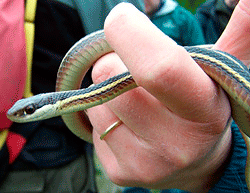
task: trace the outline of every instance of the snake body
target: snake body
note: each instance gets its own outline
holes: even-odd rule
[[[58,71],[56,87],[57,92],[41,94],[25,99],[19,100],[7,113],[8,118],[16,122],[27,122],[45,119],[57,116],[61,116],[68,127],[74,134],[87,141],[92,143],[92,129],[84,110],[91,107],[104,103],[137,86],[133,78],[129,72],[118,75],[99,84],[91,86],[88,88],[78,90],[81,84],[83,78],[88,70],[94,62],[104,55],[114,51],[107,42],[103,30],[100,30],[85,37],[80,40],[68,51],[63,60]],[[249,188],[250,186],[250,156],[249,152],[250,120],[250,75],[248,70],[242,62],[236,58],[224,52],[207,48],[205,47],[195,46],[193,47],[184,47],[190,55],[205,72],[225,90],[229,97],[232,110],[232,117],[240,128],[248,149],[248,154],[246,170],[246,180]]]

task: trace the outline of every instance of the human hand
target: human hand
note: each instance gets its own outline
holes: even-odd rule
[[[230,106],[224,91],[213,82],[194,61],[185,50],[155,27],[146,16],[135,9],[132,5],[122,3],[112,10],[105,22],[105,33],[108,41],[116,53],[109,54],[98,60],[93,69],[92,75],[94,83],[99,83],[116,74],[129,70],[137,83],[140,87],[130,91],[103,105],[88,109],[88,115],[94,128],[93,133],[94,143],[98,156],[111,180],[121,185],[132,186],[139,186],[153,188],[181,188],[188,191],[197,192],[208,190],[213,184],[212,180],[216,173],[227,157],[230,146],[231,132],[230,128],[225,130],[230,114]],[[111,132],[102,141],[98,138],[108,127],[119,119],[124,123]]]

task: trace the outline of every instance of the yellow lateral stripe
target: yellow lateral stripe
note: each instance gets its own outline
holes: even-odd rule
[[[213,51],[215,52],[226,57],[234,63],[238,65],[238,67],[241,67],[239,68],[244,69],[242,65],[240,64],[238,63],[240,62],[238,62],[231,57],[226,54],[222,53],[224,52],[219,52],[216,50]]]
[[[189,53],[191,57],[195,57],[204,59],[208,61],[213,62],[220,66],[229,74],[230,74],[234,77],[240,82],[243,82],[248,89],[250,89],[250,85],[248,81],[236,71],[221,61],[207,55],[197,53],[193,52],[191,53]]]
[[[128,75],[124,77],[117,80],[116,81],[109,84],[96,90],[91,91],[91,92],[80,95],[73,96],[65,99],[61,101],[57,101],[60,103],[60,106],[67,105],[67,103],[71,103],[79,99],[88,98],[89,98],[96,95],[96,94],[101,93],[114,87],[120,83],[132,77],[132,75]]]

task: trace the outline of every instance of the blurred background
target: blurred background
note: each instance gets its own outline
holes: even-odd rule
[[[204,0],[177,0],[177,1],[180,5],[188,10],[194,14],[196,12],[196,8],[200,5],[206,1]]]

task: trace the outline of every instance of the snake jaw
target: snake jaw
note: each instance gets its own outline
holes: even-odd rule
[[[16,102],[7,113],[7,118],[11,120],[12,121],[21,123],[37,121],[50,118],[57,116],[59,116],[56,110],[57,106],[58,105],[53,105],[54,101],[53,100],[49,100],[43,101],[43,97],[47,95],[47,98],[51,99],[51,93],[47,93],[45,94],[41,94],[33,96],[28,98],[22,99]]]
[[[51,118],[57,116],[59,116],[56,109],[57,107],[57,105],[49,104],[47,104],[43,106],[39,106],[39,102],[41,101],[41,94],[40,96],[36,96],[24,99],[22,99],[16,102],[13,106],[7,113],[7,118],[11,120],[12,121],[22,123],[37,121],[46,119]]]
[[[27,114],[26,111],[22,110],[15,112],[14,115],[16,117],[21,117],[26,115]]]
[[[30,114],[25,111],[25,109],[23,109],[13,112],[9,112],[7,113],[7,117],[12,121],[21,123],[37,121],[47,119],[54,117],[59,116],[56,112],[56,107],[50,104],[49,104],[37,109],[34,113]]]
[[[11,120],[14,120],[16,116],[16,118],[18,118],[22,117],[26,115],[26,112],[24,110],[20,110],[18,111],[17,111],[12,114],[8,112],[7,114],[7,118]]]
[[[17,122],[22,122],[18,120],[22,120],[22,116],[23,117],[27,114],[23,111],[21,110],[19,111],[18,111],[13,114],[11,114],[7,113],[7,118],[12,121]]]
[[[25,116],[29,114],[33,114],[36,110],[37,109],[33,106],[35,105],[29,105],[24,109],[22,109],[15,112],[13,114],[14,117],[18,117],[19,118]],[[7,114],[7,116],[11,116],[11,114]]]

